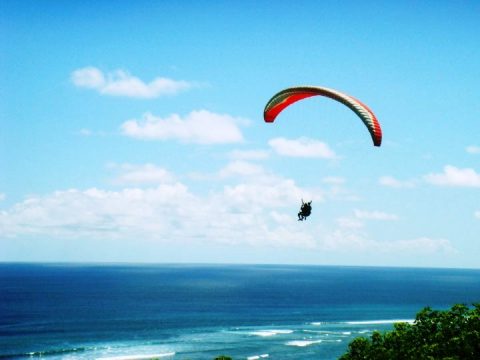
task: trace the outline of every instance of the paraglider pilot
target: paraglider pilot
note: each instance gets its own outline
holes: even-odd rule
[[[299,213],[298,214],[298,221],[302,221],[307,219],[308,216],[310,216],[312,208],[311,205],[312,201],[305,203],[302,198],[302,205]]]

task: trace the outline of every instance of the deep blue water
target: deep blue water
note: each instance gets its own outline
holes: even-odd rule
[[[458,303],[470,304],[480,301],[480,270],[346,267],[231,265],[79,265],[53,264],[0,264],[0,358],[94,359],[117,358],[153,354],[166,359],[212,359],[219,354],[228,354],[236,359],[335,359],[345,351],[350,341],[357,336],[368,336],[374,330],[388,330],[396,320],[412,320],[417,312],[426,305],[441,310]]]

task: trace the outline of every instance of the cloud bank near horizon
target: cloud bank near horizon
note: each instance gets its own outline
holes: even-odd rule
[[[259,165],[235,160],[218,171],[219,179],[237,180],[232,184],[223,184],[216,190],[203,195],[196,193],[185,184],[177,180],[178,176],[167,170],[151,164],[137,165],[127,164],[109,165],[119,172],[118,181],[128,187],[113,191],[98,188],[61,190],[42,196],[30,196],[0,213],[0,232],[9,239],[17,237],[71,239],[78,241],[83,239],[114,240],[120,243],[134,239],[143,239],[161,244],[177,243],[183,246],[224,245],[257,247],[302,249],[314,251],[328,251],[342,253],[349,251],[386,253],[429,254],[456,253],[449,240],[424,237],[402,240],[381,241],[373,239],[366,233],[363,221],[394,221],[398,219],[397,215],[377,210],[373,211],[355,210],[352,217],[339,220],[336,228],[327,229],[323,224],[300,228],[296,216],[291,214],[291,208],[297,206],[299,197],[307,193],[308,189],[300,189],[293,180],[269,173]],[[309,194],[317,203],[325,200],[315,191]],[[150,184],[146,187],[136,186]]]

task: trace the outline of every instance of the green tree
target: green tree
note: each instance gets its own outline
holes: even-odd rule
[[[453,306],[450,310],[442,311],[437,311],[427,307],[419,312],[413,324],[403,323],[394,324],[394,330],[383,333],[374,332],[370,338],[360,337],[353,340],[348,347],[348,351],[338,360],[471,360],[480,359],[480,304],[474,304],[473,308],[459,304]]]

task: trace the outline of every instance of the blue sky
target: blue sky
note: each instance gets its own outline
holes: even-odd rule
[[[374,2],[303,1],[299,2],[125,1],[59,2],[51,1],[4,1],[0,6],[0,73],[3,85],[0,94],[0,261],[213,262],[469,267],[480,267],[480,97],[478,87],[480,76],[480,30],[478,1]],[[322,98],[309,98],[285,110],[272,125],[263,123],[263,108],[272,95],[281,89],[298,85],[316,85],[338,89],[361,99],[376,113],[384,133],[382,147],[373,147],[367,130],[353,112],[337,102]],[[313,201],[313,214],[306,222],[297,222],[296,215],[302,198]]]

